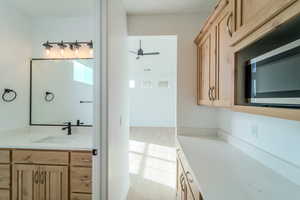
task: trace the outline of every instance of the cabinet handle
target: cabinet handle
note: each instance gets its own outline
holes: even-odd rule
[[[191,183],[193,183],[193,179],[191,174],[188,170],[188,172],[186,172],[186,176],[188,181]]]
[[[208,95],[210,101],[212,101],[211,92],[211,88],[209,88]]]
[[[212,101],[216,100],[215,88],[214,85],[211,89],[211,97]]]
[[[39,173],[37,170],[34,174],[34,180],[35,184],[38,184],[39,182]]]
[[[181,190],[184,191],[185,191],[184,180],[184,176],[182,173],[180,176],[180,182]]]
[[[42,172],[40,172],[39,177],[40,182],[39,180],[40,184],[44,184],[46,181],[46,172],[44,171]]]
[[[230,27],[232,21],[233,15],[233,13],[232,13],[228,16],[227,21],[227,31],[230,37],[232,37],[232,31]]]

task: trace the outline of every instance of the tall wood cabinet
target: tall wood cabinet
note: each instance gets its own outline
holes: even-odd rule
[[[242,83],[244,78],[241,73],[237,73],[244,65],[243,61],[239,62],[239,53],[244,49],[248,47],[289,21],[299,17],[300,13],[300,0],[220,0],[212,13],[207,20],[195,40],[197,47],[197,104],[202,105],[224,107],[229,107],[235,111],[281,118],[300,121],[300,111],[296,109],[290,109],[270,107],[263,107],[249,106],[243,103],[245,96],[245,89]]]
[[[217,106],[221,106],[226,107],[232,105],[233,75],[234,71],[233,64],[233,53],[229,43],[233,33],[234,21],[232,4],[228,1],[225,1],[224,6],[218,13],[208,29],[203,35],[200,40],[196,41],[198,52],[198,104],[202,105]]]

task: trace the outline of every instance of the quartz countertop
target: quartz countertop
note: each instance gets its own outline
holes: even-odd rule
[[[59,150],[92,150],[93,146],[92,137],[92,128],[80,128],[72,127],[73,134],[69,136],[66,131],[62,131],[60,127],[32,127],[30,128],[18,129],[14,130],[2,131],[0,133],[0,148],[28,149],[36,149]]]
[[[279,200],[286,199],[293,200],[300,199],[300,186],[296,185],[274,171],[266,167],[241,151],[237,148],[216,137],[197,137],[177,136],[177,142],[183,153],[191,169],[196,182],[205,200]]]

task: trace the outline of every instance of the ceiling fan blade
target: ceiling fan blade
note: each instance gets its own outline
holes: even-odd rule
[[[147,53],[142,54],[144,55],[159,55],[161,53],[159,52],[151,52]]]
[[[138,53],[134,51],[129,51],[129,52],[134,54],[137,55]]]

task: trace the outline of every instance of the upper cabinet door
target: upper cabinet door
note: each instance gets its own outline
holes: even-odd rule
[[[214,52],[213,47],[213,39],[214,41],[213,35],[210,31],[202,40],[199,44],[198,47],[198,79],[197,77],[198,83],[198,104],[205,105],[211,105],[211,90],[212,84],[215,79],[214,75],[215,73],[213,61],[214,61],[213,56]]]
[[[233,18],[232,7],[229,6],[228,8],[224,10],[216,22],[215,28],[216,32],[216,70],[217,88],[212,90],[212,96],[214,100],[214,105],[219,106],[228,107],[226,106],[231,106],[232,102],[233,90],[234,83],[233,79],[234,75],[234,57],[232,49],[230,45],[230,40],[232,36],[233,30]]]
[[[68,200],[69,191],[68,186],[68,167],[66,166],[41,166],[40,169],[40,182],[39,189],[40,193],[39,200]]]
[[[233,40],[233,44],[235,44],[243,39],[257,29],[276,15],[285,9],[293,3],[298,0],[234,0],[235,7],[236,29]]]
[[[13,175],[12,186],[12,200],[40,200],[38,194],[39,196],[39,176],[38,171],[39,173],[39,166],[35,165],[20,165],[16,164],[18,165],[13,165],[13,171],[12,177]]]

